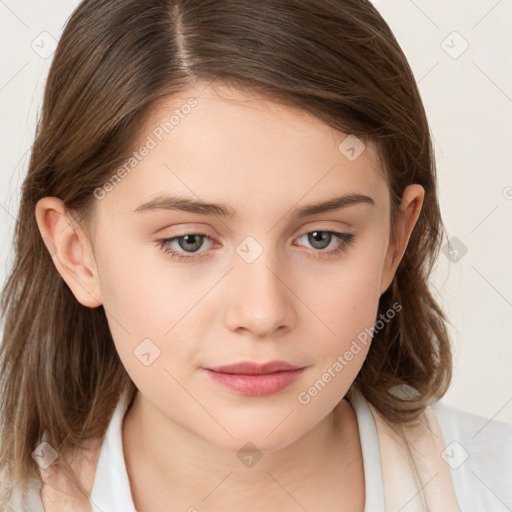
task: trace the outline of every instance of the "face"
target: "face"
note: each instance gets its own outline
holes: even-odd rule
[[[237,450],[249,440],[263,451],[274,451],[293,443],[334,410],[359,372],[371,344],[360,335],[375,324],[379,298],[389,285],[397,264],[389,229],[390,194],[374,148],[329,127],[307,113],[234,90],[202,86],[166,100],[143,126],[135,158],[97,193],[90,237],[93,293],[104,306],[119,357],[143,398],[169,421],[220,447]],[[254,377],[216,372],[210,369],[242,362],[265,363],[281,361],[299,369]],[[331,209],[308,207],[331,201]],[[207,203],[211,206],[193,206],[191,202]],[[345,197],[334,206],[333,199]]]

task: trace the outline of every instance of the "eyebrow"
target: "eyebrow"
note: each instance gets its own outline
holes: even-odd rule
[[[134,211],[136,213],[141,213],[158,210],[175,210],[206,215],[212,215],[224,217],[234,217],[236,212],[225,204],[204,202],[182,197],[164,196],[158,196],[137,207]],[[331,198],[325,201],[319,202],[305,206],[295,210],[295,215],[299,218],[336,210],[358,204],[367,204],[375,207],[375,201],[369,196],[356,193]]]

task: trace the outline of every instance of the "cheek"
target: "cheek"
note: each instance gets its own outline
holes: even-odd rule
[[[192,279],[183,272],[183,268],[175,263],[166,261],[164,252],[152,243],[135,240],[132,234],[127,233],[123,236],[117,236],[124,239],[123,245],[116,242],[116,233],[112,233],[112,237],[105,237],[98,254],[98,269],[103,300],[105,308],[112,315],[114,323],[118,323],[134,336],[141,337],[156,337],[160,338],[170,331],[173,327],[201,297],[209,283],[202,279]]]
[[[371,331],[375,323],[378,309],[378,294],[372,291],[372,281],[366,282],[357,279],[357,276],[352,276],[344,281],[343,293],[336,296],[331,296],[331,302],[322,311],[329,329],[322,338],[321,353],[317,357],[321,359],[318,370],[322,373],[328,370],[344,377],[336,379],[343,389],[348,387],[359,371],[366,357],[372,340]]]
[[[316,417],[332,410],[346,393],[359,372],[369,351],[372,339],[372,329],[375,324],[378,309],[379,295],[376,285],[380,274],[376,267],[362,265],[358,271],[354,268],[352,272],[341,275],[332,280],[324,295],[316,297],[320,317],[324,324],[319,326],[317,340],[311,359],[314,363],[311,373],[297,395],[298,402],[306,414]],[[316,296],[310,296],[313,302]]]
[[[349,259],[327,275],[319,276],[316,282],[310,281],[304,293],[309,299],[309,304],[313,305],[318,317],[324,321],[326,339],[334,339],[334,345],[345,343],[360,332],[374,324],[377,313],[380,294],[380,285],[383,261],[378,246],[353,253]]]
[[[205,312],[218,311],[218,302],[212,303],[206,295],[218,279],[218,275],[204,275],[185,272],[183,266],[167,261],[164,252],[149,243],[142,246],[141,241],[130,243],[130,239],[113,232],[98,243],[97,260],[104,307],[115,346],[123,366],[141,392],[154,393],[165,382],[169,392],[182,393],[181,387],[169,376],[169,371],[180,381],[192,366],[204,335]],[[126,242],[120,244],[122,237]]]
[[[334,406],[346,392],[361,368],[368,353],[372,339],[372,331],[376,320],[380,295],[379,285],[382,271],[384,247],[383,242],[376,237],[367,239],[364,248],[361,246],[348,257],[339,267],[339,271],[330,273],[330,278],[322,276],[321,284],[317,279],[317,286],[310,286],[305,290],[312,306],[322,322],[318,322],[318,340],[314,357],[315,369],[311,383],[315,386],[312,390],[313,396],[317,389],[326,388],[319,400]],[[313,397],[306,393],[304,404]],[[318,386],[313,384],[318,381]]]

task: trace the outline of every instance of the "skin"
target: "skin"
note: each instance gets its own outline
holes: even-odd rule
[[[308,113],[232,89],[200,85],[177,97],[167,98],[141,129],[141,145],[161,122],[193,96],[199,104],[112,190],[96,201],[91,229],[76,224],[59,199],[47,197],[37,203],[36,216],[41,234],[51,247],[55,266],[79,302],[88,307],[104,306],[119,357],[140,392],[123,423],[123,447],[135,505],[139,512],[162,510],[216,511],[221,510],[337,510],[342,502],[345,511],[364,509],[364,473],[355,413],[344,396],[360,370],[369,349],[369,343],[307,404],[301,404],[296,396],[310,387],[349,347],[358,334],[375,323],[379,298],[391,283],[423,204],[424,189],[413,184],[404,191],[395,238],[389,235],[390,200],[388,187],[372,143],[352,162],[337,148],[347,135],[332,129]],[[243,396],[216,383],[201,368],[247,360],[262,362],[282,360],[307,368],[296,383],[270,396]],[[236,213],[232,218],[168,210],[134,213],[137,206],[163,193],[225,204]],[[297,208],[351,192],[370,196],[375,204],[355,204],[342,209],[299,218],[294,212]],[[156,240],[182,235],[203,232],[210,237],[196,239],[199,249],[194,253],[194,239],[172,243],[172,249],[186,255],[202,253],[195,261],[177,261],[156,244]],[[321,245],[306,234],[326,230],[355,234],[354,243],[339,254],[327,255],[327,251],[342,245],[335,236]],[[133,353],[145,338],[151,340],[161,354],[147,367]],[[263,252],[249,264],[236,250],[249,235],[257,241]],[[243,464],[236,454],[248,441],[254,444],[263,455],[251,468]]]

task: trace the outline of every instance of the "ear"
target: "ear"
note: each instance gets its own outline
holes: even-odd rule
[[[415,184],[407,186],[404,191],[400,207],[400,211],[397,219],[395,236],[390,241],[385,258],[380,287],[381,296],[388,288],[392,282],[397,268],[405,252],[412,231],[419,217],[423,203],[425,191],[421,185]]]
[[[93,251],[89,239],[66,208],[62,200],[54,197],[45,197],[38,201],[35,211],[36,220],[43,240],[51,255],[56,268],[78,301],[86,307],[95,308],[103,303]]]

